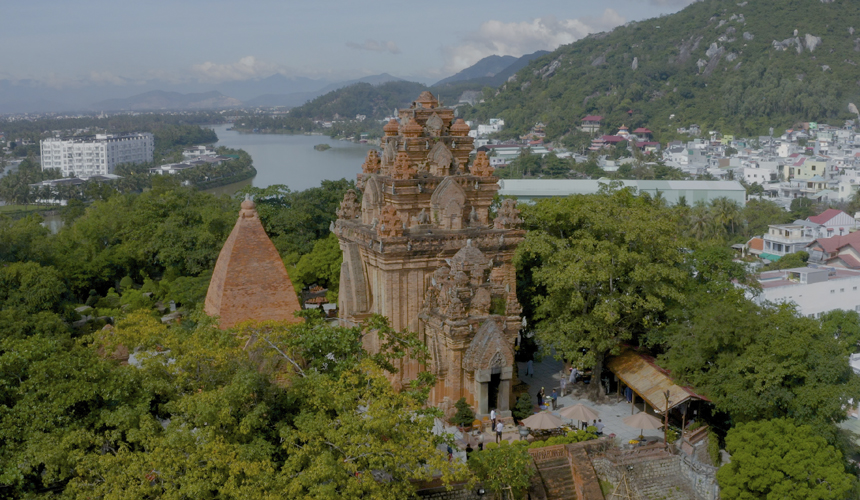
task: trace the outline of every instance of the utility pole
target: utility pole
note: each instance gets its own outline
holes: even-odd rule
[[[669,390],[667,390],[663,393],[666,399],[666,403],[664,417],[664,444],[668,450],[669,444],[667,439],[668,435],[668,427],[669,423],[668,419],[669,407],[669,399],[671,394]]]

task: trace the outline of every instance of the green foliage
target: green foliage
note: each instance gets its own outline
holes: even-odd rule
[[[34,262],[25,262],[23,263],[13,263],[0,268],[0,309],[11,308],[17,308],[27,313],[33,314],[42,311],[57,310],[66,288],[57,270],[50,266],[44,267]]]
[[[563,436],[554,436],[544,440],[538,440],[531,442],[528,446],[529,449],[541,448],[548,446],[568,444],[576,443],[596,439],[596,427],[590,426],[585,430],[575,430],[569,432]]]
[[[812,425],[822,433],[831,432],[828,423],[843,421],[850,401],[860,399],[860,379],[853,372],[847,362],[847,352],[831,332],[825,331],[818,320],[799,316],[789,307],[760,307],[745,298],[742,290],[729,289],[693,294],[684,311],[673,314],[667,328],[665,365],[672,373],[709,397],[720,411],[728,413],[733,422],[748,422],[763,419],[789,417],[801,423]]]
[[[297,292],[315,283],[329,290],[329,301],[336,303],[339,284],[340,270],[343,257],[337,238],[333,233],[329,233],[327,237],[317,240],[309,253],[302,256],[294,268],[289,269],[290,277]]]
[[[806,267],[809,256],[808,252],[802,251],[788,254],[781,257],[776,261],[769,264],[763,267],[761,271],[769,271],[801,267]]]
[[[129,276],[124,276],[120,281],[120,287],[123,291],[124,290],[128,288],[132,288],[134,286],[134,282],[132,278]]]
[[[776,498],[789,500],[826,499],[843,499],[855,479],[844,471],[841,453],[831,446],[821,437],[815,434],[810,426],[803,425],[799,426],[786,418],[739,425],[728,432],[726,439],[727,450],[732,456],[730,463],[720,468],[717,474],[721,497],[727,500],[763,498]]]
[[[514,408],[512,410],[512,414],[519,422],[532,415],[534,408],[532,404],[532,399],[528,393],[522,393],[518,398]]]
[[[822,314],[820,318],[821,326],[823,331],[833,336],[842,345],[844,350],[849,354],[860,352],[860,315],[855,311],[848,311],[838,309]]]
[[[191,305],[197,303],[202,303],[205,299],[211,278],[211,271],[207,271],[198,276],[181,276],[169,282],[161,281],[161,288],[165,301],[173,300],[176,304],[183,305]]]
[[[487,446],[484,450],[473,452],[470,457],[468,463],[469,467],[487,490],[501,496],[503,491],[510,491],[516,498],[528,488],[531,476],[535,473],[530,454],[525,446],[516,444],[512,445],[503,440],[499,446]]]
[[[792,216],[795,220],[804,220],[816,214],[815,202],[808,198],[803,197],[799,198],[796,198],[791,201],[790,209]]]
[[[454,404],[457,411],[452,420],[453,423],[459,426],[471,426],[475,418],[475,415],[465,398],[461,398]]]
[[[708,428],[708,454],[712,464],[717,467],[721,466],[720,441],[719,435],[712,430]]]
[[[518,289],[522,303],[533,303],[537,335],[545,347],[553,348],[562,356],[579,366],[594,366],[597,373],[601,372],[604,355],[661,322],[670,304],[684,299],[682,290],[690,276],[683,268],[684,254],[678,250],[678,216],[668,208],[643,197],[637,197],[629,190],[606,190],[596,195],[547,199],[523,208],[522,213],[528,232],[514,259],[519,272],[527,277]]]

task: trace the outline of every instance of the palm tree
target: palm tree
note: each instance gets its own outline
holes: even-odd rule
[[[730,225],[732,235],[735,231],[735,224],[740,217],[740,209],[737,204],[737,203],[725,197],[721,197],[714,200],[711,205],[715,221],[724,227]]]

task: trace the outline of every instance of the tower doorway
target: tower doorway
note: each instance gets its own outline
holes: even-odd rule
[[[499,401],[498,399],[501,380],[501,372],[496,370],[493,371],[496,373],[492,373],[488,386],[488,409],[499,409]]]

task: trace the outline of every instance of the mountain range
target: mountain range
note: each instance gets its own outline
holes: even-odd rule
[[[475,64],[449,77],[434,83],[433,87],[449,86],[466,82],[471,84],[497,87],[504,83],[509,78],[533,60],[550,52],[542,50],[516,58],[512,56],[502,56],[494,55],[483,58]]]

